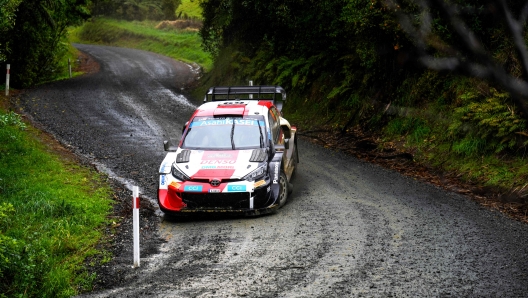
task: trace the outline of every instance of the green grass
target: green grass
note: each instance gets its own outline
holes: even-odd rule
[[[200,6],[199,5],[200,0],[182,0],[181,5],[177,8],[176,13],[177,16],[181,16],[183,18],[191,18],[202,19],[202,10]]]
[[[87,273],[83,268],[83,263],[86,258],[98,254],[95,246],[102,238],[102,228],[111,209],[111,189],[101,174],[79,165],[75,161],[64,159],[38,138],[39,132],[32,128],[27,128],[18,115],[0,110],[0,191],[0,296],[17,297],[69,297],[90,289],[95,276]]]
[[[136,22],[132,22],[103,18],[98,18],[86,23],[82,27],[73,28],[70,32],[70,42],[110,45],[140,49],[154,52],[179,60],[189,63],[197,63],[206,71],[210,70],[212,66],[212,57],[201,48],[201,38],[196,30],[155,29],[157,22],[150,21]]]
[[[70,62],[72,69],[73,69],[75,65],[74,64],[76,60],[78,57],[78,50],[71,45],[72,44],[67,44],[67,48],[65,52],[65,55],[61,57],[59,64],[59,67],[60,71],[57,76],[54,80],[61,80],[70,78],[69,69],[68,58]],[[82,72],[76,72],[72,70],[72,77],[76,77],[77,76],[82,75]]]
[[[422,164],[430,165],[438,169],[453,173],[461,178],[478,186],[486,186],[501,192],[506,193],[523,189],[518,195],[524,196],[528,195],[527,187],[528,183],[528,155],[526,151],[526,147],[519,143],[518,147],[510,149],[506,148],[502,151],[496,152],[495,147],[489,144],[493,139],[472,136],[466,130],[456,134],[450,128],[457,119],[457,113],[448,113],[441,116],[441,113],[431,113],[435,109],[430,107],[422,110],[418,110],[413,115],[397,116],[386,124],[382,133],[385,142],[400,143],[404,150],[414,153],[415,161]]]
[[[464,180],[480,186],[486,186],[504,193],[515,192],[522,189],[520,195],[527,195],[526,187],[528,186],[528,164],[526,158],[518,157],[494,155],[486,155],[482,156],[453,154],[445,145],[442,151],[440,147],[434,148],[430,148],[426,151],[428,155],[427,159],[418,157],[418,161],[432,164],[440,167],[443,169],[458,175]]]

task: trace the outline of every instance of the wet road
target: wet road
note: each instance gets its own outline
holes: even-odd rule
[[[131,269],[132,257],[119,267],[119,281],[112,288],[85,295],[92,297],[432,297],[520,297],[528,295],[528,226],[511,220],[496,212],[490,211],[463,197],[405,177],[399,174],[299,140],[300,165],[293,181],[294,190],[290,200],[277,214],[254,218],[192,219],[175,221],[162,218],[157,233],[165,241],[158,246],[159,251],[142,259],[141,268]],[[89,157],[116,179],[139,186],[144,197],[155,198],[158,167],[164,155],[162,141],[168,138],[178,140],[183,123],[187,121],[195,106],[181,95],[181,88],[196,76],[191,67],[154,54],[133,50],[98,46],[78,45],[79,49],[93,56],[102,65],[99,73],[39,87],[28,92],[22,102],[27,113],[79,154]]]

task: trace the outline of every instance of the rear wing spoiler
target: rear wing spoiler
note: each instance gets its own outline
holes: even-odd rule
[[[286,101],[286,91],[280,86],[217,86],[209,88],[204,98],[204,102],[211,101],[241,100],[265,100],[272,101],[275,106],[280,110],[284,101]],[[275,101],[280,100],[280,103]]]

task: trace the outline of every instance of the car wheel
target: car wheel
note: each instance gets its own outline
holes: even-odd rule
[[[289,192],[289,184],[287,180],[286,175],[282,172],[281,171],[279,182],[279,207],[281,207],[285,205]]]

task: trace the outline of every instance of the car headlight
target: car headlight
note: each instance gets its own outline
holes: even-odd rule
[[[254,181],[261,178],[265,176],[267,167],[267,164],[263,164],[256,169],[245,176],[242,178],[248,181]]]
[[[189,177],[182,172],[173,164],[171,170],[172,175],[177,179],[181,181],[184,181],[189,180]]]

